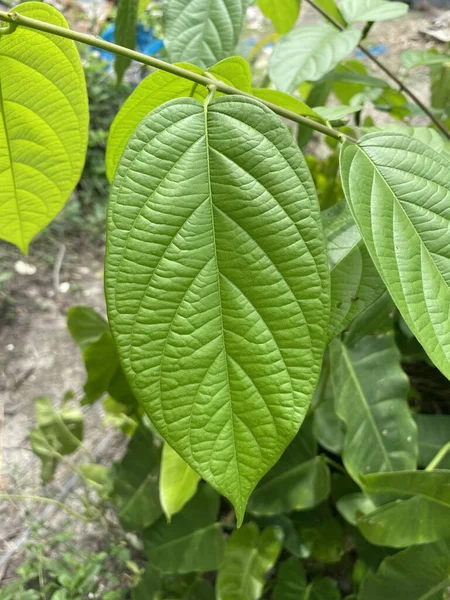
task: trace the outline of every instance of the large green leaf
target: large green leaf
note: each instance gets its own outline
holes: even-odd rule
[[[120,463],[116,464],[114,468],[114,489],[115,497],[119,505],[119,517],[124,527],[131,530],[140,530],[152,524],[163,513],[159,502],[158,483],[160,452],[153,443],[153,437],[151,433],[144,425],[140,425],[130,442],[126,454]]]
[[[163,71],[157,70],[144,79],[136,88],[123,105],[112,123],[108,139],[106,155],[106,165],[107,175],[110,181],[113,179],[120,158],[131,135],[139,123],[148,113],[170,100],[183,97],[192,97],[202,101],[207,95],[207,89],[188,80]],[[244,91],[250,92],[252,80],[251,70],[246,60],[240,57],[231,57],[219,62],[207,71],[213,77]],[[193,65],[186,63],[180,63],[179,66],[198,74],[204,74],[203,70]]]
[[[435,414],[431,415],[425,414],[417,414],[415,418],[418,428],[419,458],[419,467],[426,467],[431,461],[442,447],[450,441],[450,415]],[[439,463],[439,469],[450,469],[450,453]]]
[[[343,184],[349,205],[373,260],[402,316],[431,359],[446,376],[450,378],[450,321],[448,317],[450,309],[450,247],[447,242],[450,217],[450,161],[419,140],[396,134],[375,133],[363,137],[358,145],[345,143],[341,152],[341,164]]]
[[[269,62],[269,73],[272,80],[281,91],[294,92],[303,81],[316,81],[337,66],[339,62],[352,52],[359,42],[361,33],[355,29],[347,30],[342,32],[329,25],[324,24],[300,27],[281,38],[272,55]]]
[[[239,35],[243,25],[247,4],[247,0],[185,0],[167,0],[164,11],[165,23],[165,43],[171,62],[182,61],[188,61],[202,67],[208,67],[233,53],[239,38]]]
[[[136,33],[140,0],[119,0],[116,19],[115,38],[115,43],[134,50],[136,42]],[[132,59],[119,54],[115,58],[115,69],[118,81],[121,82],[124,74]]]
[[[363,534],[371,543],[395,547],[405,547],[412,544],[420,544],[432,542],[450,537],[450,471],[409,471],[373,474],[362,478],[362,484],[365,491],[370,494],[389,494],[396,497],[395,501],[384,504],[373,512],[358,519],[358,526]]]
[[[357,21],[382,21],[397,18],[405,15],[408,11],[408,5],[403,2],[395,2],[388,0],[342,0],[339,5],[341,12],[348,23],[353,23]]]
[[[225,551],[224,558],[218,572],[216,595],[217,600],[257,600],[261,597],[264,587],[266,573],[273,567],[281,551],[283,535],[281,530],[276,527],[269,527],[260,533],[258,527],[253,523],[249,523],[234,532],[228,541]]]
[[[437,152],[442,154],[446,154],[447,158],[450,158],[450,142],[446,139],[437,131],[429,127],[417,127],[393,124],[387,124],[380,127],[362,128],[363,133],[371,133],[376,131],[380,131],[392,133],[396,133],[416,138],[432,148]]]
[[[343,452],[343,461],[349,473],[356,482],[360,481],[360,476],[367,473],[411,469],[415,468],[417,457],[417,430],[407,403],[408,381],[400,366],[400,355],[395,345],[393,334],[382,336],[371,336],[364,338],[350,349],[336,339],[331,345],[331,370],[337,414],[346,426],[345,446]]]
[[[59,213],[78,181],[84,164],[88,137],[88,108],[85,81],[79,56],[73,41],[23,27],[0,37],[0,208],[2,215],[0,222],[0,238],[15,244],[26,254],[30,241]],[[22,15],[67,28],[67,23],[62,15],[51,6],[38,2],[27,2],[14,9]]]
[[[251,496],[248,505],[248,511],[253,514],[260,515],[272,515],[313,508],[326,499],[330,492],[330,477],[329,470],[323,458],[317,456],[317,447],[312,434],[311,422],[307,421],[277,463],[261,481]]]
[[[216,522],[219,509],[220,499],[217,493],[207,485],[200,487],[197,493],[181,511],[168,524],[165,517],[160,518],[157,522],[143,532],[144,546],[150,562],[155,567],[163,572],[176,573],[203,572],[217,569],[222,559],[225,544],[220,524]]]
[[[192,99],[171,101],[144,119],[133,135],[123,155],[115,177],[109,205],[106,269],[106,289],[110,322],[123,365],[135,393],[160,433],[191,467],[233,502],[241,522],[249,495],[263,475],[274,465],[299,429],[315,387],[322,358],[328,317],[329,283],[317,198],[304,160],[287,129],[273,113],[258,102],[238,97],[222,97],[204,106]]]
[[[362,584],[359,597],[360,600],[398,600],[402,598],[410,600],[444,600],[445,592],[450,585],[450,542],[446,540],[426,545],[414,546],[384,559],[376,574],[369,573]]]
[[[187,502],[195,495],[200,477],[166,442],[162,451],[160,481],[160,500],[163,510],[169,521],[173,515],[180,511]]]
[[[301,0],[285,0],[282,2],[279,0],[259,0],[257,4],[266,17],[270,19],[277,32],[281,34],[286,34],[293,28],[299,15]]]
[[[347,208],[345,203],[340,203],[322,212],[325,236],[327,241],[328,259],[331,277],[331,310],[328,335],[329,342],[350,324],[357,315],[366,310],[382,296],[386,289],[362,241],[361,236],[351,215]]]

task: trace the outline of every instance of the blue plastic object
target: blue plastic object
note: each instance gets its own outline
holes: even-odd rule
[[[140,52],[150,56],[158,54],[164,45],[162,40],[159,39],[154,36],[152,28],[146,28],[140,23],[138,22],[136,36],[136,49]],[[112,24],[104,29],[100,36],[104,40],[110,42],[114,42],[115,38],[115,24]],[[94,49],[99,52],[102,59],[109,62],[114,61],[114,54],[104,50]]]
[[[373,45],[369,48],[370,52],[375,56],[379,56],[384,54],[387,50],[387,46],[381,43]],[[357,49],[354,54],[357,58],[361,58],[363,59],[368,57],[361,51],[362,50]]]

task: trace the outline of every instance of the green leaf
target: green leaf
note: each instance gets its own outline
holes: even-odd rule
[[[286,34],[293,28],[297,21],[300,10],[301,0],[285,0],[281,3],[280,0],[259,0],[257,4],[265,16],[270,19],[277,32],[281,34]]]
[[[321,446],[327,450],[336,454],[340,454],[344,446],[345,434],[344,426],[337,416],[335,408],[333,391],[331,383],[327,383],[325,391],[319,405],[314,409],[313,418],[313,429],[314,435]]]
[[[354,319],[348,328],[345,337],[345,343],[349,346],[355,345],[365,337],[369,335],[380,335],[389,333],[393,330],[394,318],[396,315],[395,306],[388,292],[386,290],[379,299],[369,306]]]
[[[83,434],[83,417],[80,410],[66,405],[59,411],[55,410],[49,398],[41,397],[36,400],[35,407],[38,428],[30,431],[30,441],[33,452],[41,459],[42,464],[41,477],[44,483],[51,481],[57,466],[58,458],[62,455],[69,455],[79,448]]]
[[[327,14],[331,16],[339,23],[344,26],[348,25],[347,24],[340,11],[335,1],[336,0],[315,0],[316,5],[323,9]]]
[[[108,139],[106,155],[106,167],[108,179],[112,181],[118,164],[129,139],[139,123],[147,114],[168,101],[176,98],[191,97],[201,100],[205,99],[207,95],[207,89],[188,80],[171,74],[161,70],[156,70],[139,84],[123,105],[112,123]],[[209,69],[208,73],[230,85],[247,92],[251,90],[252,77],[250,68],[247,62],[240,57],[232,57],[223,60]],[[181,62],[178,66],[198,74],[204,74],[203,70],[193,65]]]
[[[404,598],[410,600],[443,600],[446,589],[450,586],[450,542],[446,540],[426,545],[414,546],[384,559],[376,574],[369,573],[362,585],[359,598],[363,600],[398,600]]]
[[[362,241],[361,236],[351,215],[345,203],[340,203],[321,213],[322,217],[327,244],[329,266],[331,278],[331,310],[328,335],[329,341],[342,332],[359,314],[364,312],[384,294],[386,289]]]
[[[415,419],[418,429],[419,457],[418,463],[420,467],[426,467],[431,461],[442,447],[450,441],[450,415],[440,415],[416,414]],[[450,469],[450,455],[447,455],[439,464],[439,469]]]
[[[276,462],[299,429],[318,379],[328,318],[328,274],[316,194],[302,156],[287,129],[273,113],[258,102],[238,97],[222,97],[205,106],[192,99],[171,101],[144,119],[130,140],[116,174],[109,202],[106,289],[110,322],[124,367],[136,396],[163,437],[193,469],[233,502],[241,523],[248,497],[260,479]]]
[[[330,578],[320,578],[313,581],[308,588],[305,600],[340,600],[341,595],[338,589],[336,581],[335,581]]]
[[[233,53],[238,41],[243,24],[247,6],[247,0],[202,0],[167,0],[164,12],[165,28],[165,44],[171,62],[188,61],[202,67],[208,67]]]
[[[281,529],[274,527],[267,528],[260,533],[256,524],[250,523],[234,531],[227,543],[223,560],[218,573],[216,594],[217,600],[257,600],[261,597],[264,587],[266,574],[274,565],[281,551],[283,536]]]
[[[143,573],[142,578],[138,585],[132,589],[131,594],[132,600],[157,600],[161,597],[159,593],[161,589],[161,574],[153,565],[149,564]]]
[[[450,55],[436,52],[438,51],[428,50],[408,49],[410,50],[403,51],[400,56],[401,62],[404,67],[408,69],[412,69],[419,66],[422,66],[438,64],[450,63]]]
[[[322,80],[315,84],[314,84],[307,95],[306,100],[307,105],[311,107],[313,106],[324,105],[327,101],[333,88],[332,82]],[[299,126],[298,128],[297,141],[299,148],[303,150],[311,139],[314,133],[312,128],[304,126]],[[311,84],[307,84],[309,88]]]
[[[392,133],[396,133],[415,138],[434,149],[435,152],[445,154],[450,159],[450,142],[442,137],[437,131],[428,127],[417,127],[393,124],[386,124],[379,128],[375,127],[367,128],[363,128],[364,133],[371,133],[376,131],[380,131]]]
[[[269,61],[269,73],[272,80],[281,91],[293,93],[303,81],[317,81],[334,68],[343,59],[354,50],[360,39],[361,32],[357,30],[340,31],[329,25],[321,25],[303,26],[282,37],[275,49]]]
[[[111,489],[112,481],[110,468],[97,464],[81,464],[79,467],[85,478],[93,487],[96,490],[100,497],[104,498],[108,497]]]
[[[136,43],[136,36],[138,15],[140,0],[119,0],[116,19],[115,39],[114,40],[116,44],[134,50]],[[117,75],[117,79],[120,84],[122,80],[125,72],[131,62],[131,59],[122,55],[116,55],[114,67]]]
[[[277,571],[277,575],[274,590],[274,600],[304,600],[307,588],[307,583],[306,574],[302,564],[298,558],[292,557],[282,563],[281,563]]]
[[[359,21],[381,21],[394,19],[406,15],[408,11],[408,5],[403,2],[396,2],[385,0],[342,0],[339,5],[341,11],[345,19],[349,23],[353,23]]]
[[[446,376],[450,378],[450,323],[448,316],[450,309],[450,247],[446,242],[450,216],[450,185],[448,176],[450,161],[418,140],[395,134],[374,133],[363,137],[358,145],[344,144],[341,153],[341,165],[344,190],[351,209],[371,256],[393,299],[406,322],[431,359]]]
[[[161,463],[160,484],[160,500],[163,510],[169,521],[173,515],[180,511],[187,502],[195,495],[200,477],[166,442],[163,447]]]
[[[84,349],[91,344],[99,340],[103,334],[109,331],[109,325],[101,315],[91,308],[86,306],[72,306],[67,313],[67,322],[68,328],[73,338],[80,348]]]
[[[348,472],[355,481],[359,483],[361,475],[373,472],[404,470],[415,468],[417,455],[417,429],[408,407],[407,398],[409,386],[407,378],[400,367],[400,355],[395,345],[393,334],[365,338],[350,349],[336,339],[331,345],[331,372],[335,398],[336,413],[346,426],[345,446],[343,452],[343,462]]]
[[[390,494],[398,498],[394,502],[390,502],[381,506],[373,512],[358,519],[358,526],[363,534],[371,543],[399,548],[414,544],[420,544],[432,542],[450,537],[450,471],[405,471],[393,473],[377,473],[362,478],[362,484],[365,491],[370,494]]]
[[[219,510],[220,499],[216,492],[208,486],[204,485],[199,488],[197,493],[180,512],[173,517],[172,522],[168,524],[165,517],[160,518],[156,523],[143,532],[143,537],[145,550],[152,565],[163,572],[177,573],[203,572],[216,570],[221,562],[225,545],[220,523],[216,523]]]
[[[324,106],[314,107],[314,111],[328,121],[337,121],[346,117],[351,114],[358,112],[362,109],[362,105],[351,106],[345,105],[339,105],[337,106]]]
[[[347,522],[356,527],[358,524],[358,519],[365,515],[369,514],[375,511],[377,507],[373,500],[368,496],[362,493],[356,492],[358,493],[349,494],[339,498],[336,504],[338,511]]]
[[[252,94],[263,101],[270,102],[276,105],[301,115],[312,117],[319,121],[325,122],[325,119],[318,114],[306,103],[293,96],[280,91],[264,88],[253,88],[251,91]]]
[[[248,512],[257,515],[272,515],[313,508],[326,499],[330,492],[330,475],[329,470],[323,458],[317,456],[317,447],[312,434],[311,422],[307,421],[277,463],[260,482],[251,496],[248,505]]]
[[[345,538],[344,537],[344,531],[340,523],[330,512],[328,505],[324,504],[313,510],[296,513],[292,514],[301,544],[301,557],[328,564],[334,564],[340,561],[344,553]]]
[[[123,526],[130,530],[141,530],[155,522],[163,513],[159,502],[158,483],[160,452],[154,445],[152,434],[144,425],[140,425],[131,439],[126,454],[120,463],[115,465],[113,474],[114,480],[114,493],[119,505],[119,517]]]
[[[0,226],[0,238],[18,246],[26,254],[30,242],[62,209],[78,181],[84,165],[88,138],[88,103],[82,65],[74,42],[61,37],[22,27],[12,33],[1,35],[0,72],[0,208],[2,215]],[[62,15],[51,6],[38,2],[28,2],[14,8],[19,14],[67,28],[67,23]]]

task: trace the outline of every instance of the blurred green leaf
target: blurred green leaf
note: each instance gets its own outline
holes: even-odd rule
[[[283,537],[282,530],[276,527],[269,527],[260,533],[258,526],[253,523],[249,523],[234,531],[227,543],[224,557],[219,569],[217,581],[216,596],[217,600],[258,600],[262,595],[264,588],[266,574],[274,565],[281,551]]]
[[[401,62],[404,67],[408,69],[412,69],[419,66],[426,66],[438,64],[450,63],[450,55],[440,53],[434,50],[409,49],[402,52],[400,56]]]
[[[109,332],[109,326],[107,322],[101,315],[91,308],[86,306],[72,306],[67,313],[67,322],[68,328],[73,338],[82,350],[91,344],[99,340],[103,334]]]
[[[139,0],[119,0],[116,19],[115,38],[115,43],[121,46],[134,50],[136,43],[136,35],[139,5]],[[130,58],[117,54],[115,58],[115,64],[114,64],[118,82],[122,81],[125,72],[131,62]]]
[[[293,28],[299,15],[301,0],[284,0],[284,2],[280,2],[280,0],[259,0],[257,4],[263,13],[272,23],[277,32],[281,34],[286,34]]]
[[[347,24],[340,11],[335,1],[336,0],[315,0],[316,4],[321,8],[329,15],[334,18],[337,22],[344,26],[348,25]]]
[[[172,522],[168,524],[166,518],[162,517],[155,523],[143,531],[143,537],[145,550],[151,564],[162,572],[171,573],[183,573],[211,571],[217,569],[222,559],[225,544],[220,524],[216,522],[219,509],[220,497],[212,488],[206,485],[202,485],[195,496],[188,502],[182,510],[173,517]]]
[[[336,413],[346,426],[345,446],[343,452],[343,462],[352,478],[358,482],[363,474],[374,472],[402,470],[415,468],[417,459],[417,429],[408,406],[407,399],[409,386],[407,378],[400,366],[400,356],[392,333],[387,335],[366,337],[350,349],[336,339],[331,343],[331,373],[335,398]]]
[[[187,502],[195,495],[200,477],[167,443],[164,443],[162,452],[160,477],[159,486],[160,500],[162,508],[169,521],[173,515],[180,511]]]
[[[450,415],[434,414],[436,415],[420,414],[416,414],[415,419],[418,429],[419,457],[419,467],[426,467],[431,461],[442,447],[450,441]],[[447,455],[438,465],[438,469],[450,469],[450,455]]]
[[[381,21],[394,19],[406,15],[408,11],[408,5],[403,2],[396,2],[384,0],[341,0],[339,7],[345,19],[348,23],[353,23],[359,21]]]
[[[277,571],[276,581],[274,589],[274,600],[306,600],[307,581],[306,574],[302,564],[298,558],[290,558],[289,559],[280,564]]]
[[[299,537],[301,544],[301,553],[302,557],[329,564],[339,563],[344,553],[344,546],[345,542],[343,529],[340,523],[331,513],[327,505],[323,505],[313,510],[296,513],[292,515]]]

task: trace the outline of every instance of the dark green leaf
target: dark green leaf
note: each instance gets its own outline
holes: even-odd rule
[[[91,308],[86,306],[72,306],[67,313],[67,322],[68,328],[75,342],[83,349],[95,342],[105,333],[109,331],[109,325],[101,315]]]
[[[126,48],[134,49],[136,42],[136,35],[138,15],[139,5],[139,0],[119,0],[116,20],[115,39],[115,43]],[[117,76],[118,82],[122,82],[123,76],[132,59],[119,54],[115,56],[115,69]]]
[[[306,574],[300,560],[296,558],[291,558],[280,564],[278,569],[274,592],[274,600],[304,600],[307,588],[307,583]]]
[[[419,459],[419,467],[426,467],[431,461],[442,447],[450,441],[450,415],[445,415],[439,414],[433,415],[419,414],[414,417],[418,427]],[[439,469],[450,469],[450,453],[439,463]]]

